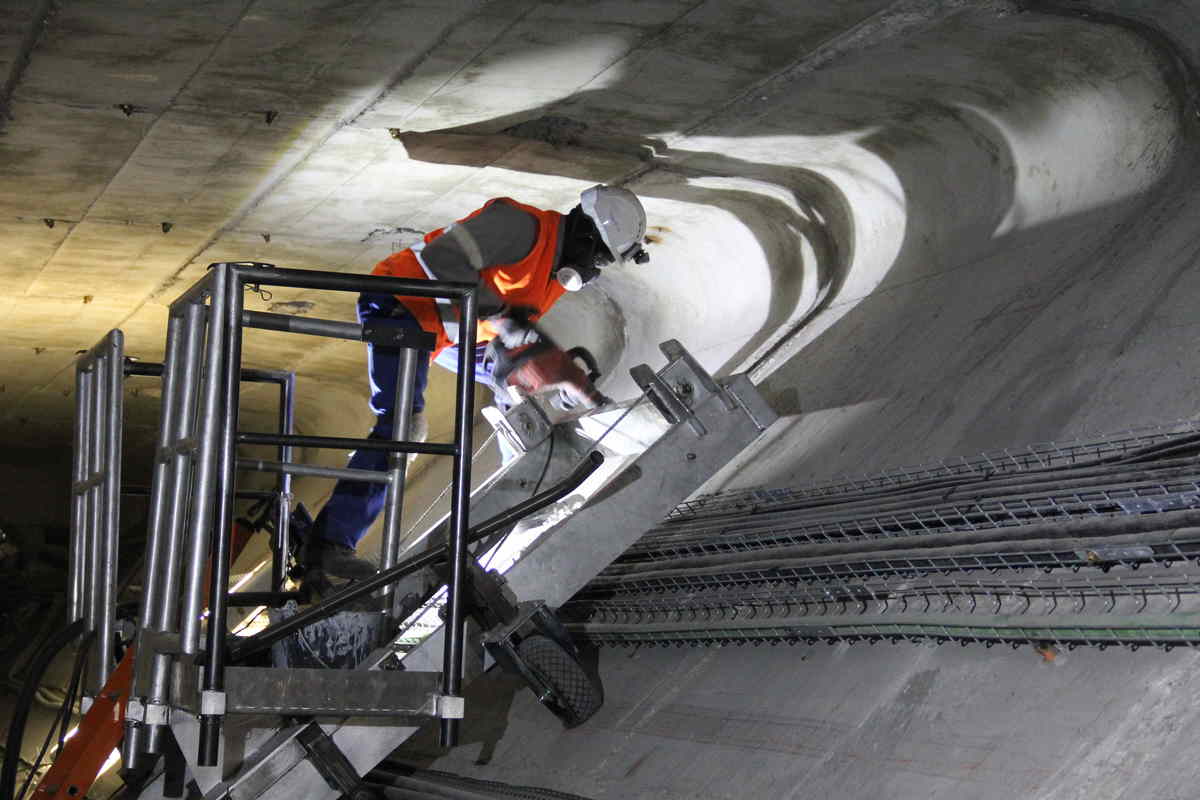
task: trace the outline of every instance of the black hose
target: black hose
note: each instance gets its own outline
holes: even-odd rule
[[[88,653],[94,634],[88,633],[78,649],[63,701],[59,708],[25,780],[15,797],[24,798],[37,773],[40,768],[51,743],[55,737],[55,729],[58,728],[58,752],[55,757],[56,759],[61,752],[86,666]]]
[[[85,622],[81,617],[46,640],[31,661],[23,685],[16,701],[5,744],[5,754],[0,776],[0,800],[16,800],[16,780],[25,728],[38,686],[41,678],[59,652],[81,635],[85,629]]]
[[[447,559],[447,545],[440,545],[405,559],[390,569],[378,573],[372,577],[352,583],[324,599],[321,603],[313,606],[250,637],[243,638],[229,647],[230,663],[237,663],[268,648],[273,644],[298,630],[330,616],[350,604],[378,589]],[[592,451],[573,471],[558,483],[508,510],[492,517],[467,532],[464,544],[472,544],[512,526],[523,518],[542,509],[573,491],[604,462],[604,456],[597,451]]]

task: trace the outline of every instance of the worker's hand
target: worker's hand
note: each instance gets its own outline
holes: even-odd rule
[[[541,338],[530,322],[532,312],[528,309],[519,308],[507,308],[500,314],[488,320],[496,331],[497,337],[505,348],[511,350],[537,342]]]

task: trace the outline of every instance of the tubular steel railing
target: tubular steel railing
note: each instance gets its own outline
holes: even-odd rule
[[[121,483],[121,422],[123,414],[123,333],[114,329],[91,349],[80,356],[76,363],[76,412],[72,483],[72,523],[69,553],[69,621],[84,618],[87,632],[95,634],[96,644],[91,651],[84,696],[92,699],[107,680],[114,665],[114,633]]]
[[[397,564],[407,453],[422,452],[452,457],[451,522],[447,549],[449,597],[441,692],[443,696],[460,697],[464,643],[463,581],[465,573],[474,383],[473,352],[477,321],[475,286],[466,284],[278,268],[262,263],[220,262],[171,304],[168,324],[159,438],[152,484],[145,585],[133,695],[137,712],[127,719],[126,766],[131,767],[139,752],[160,753],[170,699],[167,692],[174,660],[202,664],[198,764],[216,765],[224,712],[230,533],[233,521],[237,469],[250,469],[278,473],[285,481],[292,474],[386,482],[381,569],[388,570]],[[357,447],[358,440],[297,436],[290,432],[292,384],[280,385],[288,418],[278,434],[238,432],[242,336],[247,327],[316,336],[375,341],[400,349],[401,364],[392,441],[369,443],[392,454],[387,473],[366,475],[293,462],[294,447]],[[246,288],[283,287],[331,291],[369,292],[446,300],[457,308],[464,347],[460,348],[455,403],[454,441],[450,444],[425,444],[407,441],[417,359],[435,345],[432,334],[409,329],[380,330],[375,326],[252,312],[242,308]],[[278,446],[278,461],[237,460],[238,443]],[[457,741],[458,719],[441,718],[442,739],[448,745]],[[286,504],[282,505],[278,552],[286,560]],[[273,590],[282,589],[283,566],[273,569]],[[209,598],[206,627],[203,613],[206,591]]]
[[[178,513],[180,507],[166,508],[166,499],[184,501],[182,494],[175,499],[142,487],[122,485],[121,468],[124,420],[124,381],[130,377],[164,377],[164,365],[135,361],[125,356],[123,332],[115,328],[90,350],[81,353],[76,362],[76,405],[72,475],[72,523],[69,547],[69,618],[84,619],[88,631],[95,634],[96,646],[91,652],[85,692],[91,698],[104,684],[115,667],[115,622],[121,504],[122,496],[152,496],[151,529],[163,523],[165,514]],[[282,474],[273,491],[251,490],[237,492],[237,497],[275,500],[278,512],[272,547],[272,597],[283,587],[289,543],[291,476]],[[291,372],[245,369],[240,376],[241,381],[278,384],[279,390],[279,433],[292,433],[294,376]],[[164,553],[159,539],[148,542],[145,593],[151,596],[151,607],[158,609],[159,575],[179,569],[178,549]],[[161,438],[154,467],[155,481],[160,483],[171,462],[188,458],[184,448],[169,450]],[[280,445],[280,459],[291,459],[291,445]],[[163,630],[162,616],[155,616],[152,630]]]

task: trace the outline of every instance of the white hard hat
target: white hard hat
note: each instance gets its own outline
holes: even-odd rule
[[[582,212],[594,222],[603,242],[618,263],[631,259],[641,263],[648,258],[641,246],[646,232],[646,214],[640,201],[634,193],[624,188],[597,185],[582,191],[580,202]]]

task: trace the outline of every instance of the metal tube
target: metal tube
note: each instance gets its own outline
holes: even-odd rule
[[[216,489],[216,527],[213,535],[209,598],[209,616],[207,632],[197,763],[201,766],[217,766],[224,710],[206,710],[204,698],[223,694],[226,657],[226,643],[232,524],[234,519],[236,476],[236,438],[239,408],[242,331],[243,283],[235,268],[230,274],[226,288],[227,302],[223,315],[213,314],[214,324],[226,328],[225,354],[221,392],[218,470]]]
[[[296,447],[306,447],[351,450],[372,450],[450,456],[455,455],[458,445],[449,443],[425,443],[409,441],[391,441],[380,439],[369,439],[299,435],[285,435],[255,432],[239,432],[236,439],[239,444],[276,446],[286,444]]]
[[[203,591],[202,582],[209,549],[209,538],[213,523],[219,435],[218,419],[225,331],[224,320],[228,300],[226,289],[229,273],[227,266],[214,267],[213,288],[203,369],[201,402],[198,411],[198,429],[199,446],[192,497],[181,622],[181,650],[188,655],[194,655],[199,648],[200,617]]]
[[[407,464],[408,458],[406,454],[391,453],[389,457],[389,484],[385,498],[383,532],[380,551],[380,570],[386,570],[394,566],[398,557],[401,531],[400,527],[402,515]],[[413,348],[403,348],[400,353],[400,366],[394,403],[392,440],[405,441],[410,435],[412,409],[414,401],[417,359],[424,355]],[[389,585],[381,590],[385,619],[380,631],[381,637],[387,638],[391,632],[391,623],[395,617],[391,595],[393,586]]]
[[[464,627],[466,603],[464,595],[467,551],[465,541],[469,525],[469,505],[471,489],[471,468],[474,396],[474,353],[477,330],[477,295],[473,290],[463,295],[460,306],[460,330],[457,385],[455,409],[455,444],[454,469],[452,485],[450,538],[448,556],[449,575],[442,687],[443,696],[460,696],[462,683],[465,632]],[[454,747],[458,742],[459,719],[441,719],[440,739],[443,747]]]
[[[92,556],[92,511],[93,495],[90,488],[80,489],[81,525],[78,533],[80,576],[80,617],[85,621],[85,630],[90,630],[93,595],[91,588],[95,578]],[[93,390],[95,377],[88,359],[85,355],[80,360],[80,391],[82,396],[83,416],[80,428],[82,444],[80,455],[83,480],[91,474],[93,442]]]
[[[203,303],[206,296],[216,293],[216,272],[225,270],[210,269],[182,294],[177,297],[170,305],[171,313],[178,313],[178,310],[194,303]]]
[[[358,341],[362,339],[363,328],[361,324],[322,319],[315,319],[283,314],[249,311],[242,311],[242,325],[246,327]]]
[[[185,527],[189,510],[188,496],[193,468],[193,453],[178,450],[170,457],[167,510],[162,579],[163,591],[158,629],[165,632],[177,630],[177,619],[180,606],[180,576],[185,545]],[[173,392],[174,414],[168,444],[175,444],[194,437],[196,430],[196,413],[198,401],[200,363],[206,316],[204,307],[197,302],[184,311],[179,369],[175,371]]]
[[[284,370],[274,370],[254,368],[242,368],[241,373],[242,382],[263,383],[282,383],[292,377],[294,373]],[[136,362],[127,360],[124,369],[126,375],[130,377],[161,377],[163,373],[163,364],[152,362]]]
[[[85,513],[84,494],[73,486],[72,491],[71,524],[69,546],[69,595],[68,621],[72,622],[82,616],[83,555],[81,538]],[[86,479],[83,426],[85,421],[85,390],[83,384],[85,374],[77,361],[75,371],[75,404],[72,479],[73,484],[77,484]]]
[[[277,514],[272,567],[272,590],[282,591],[286,580],[287,561],[290,550],[290,521],[292,481],[292,473],[286,472],[280,474],[278,486]],[[279,386],[279,426],[281,435],[292,435],[294,427],[294,412],[295,378],[294,373],[289,373],[287,377]],[[293,448],[286,444],[280,444],[278,453],[279,461],[289,464],[293,459]]]
[[[176,448],[169,455],[159,456],[167,462],[165,490],[167,502],[163,526],[164,530],[157,630],[170,633],[179,629],[180,579],[184,549],[184,534],[188,510],[188,500],[194,455],[191,449]],[[206,318],[205,308],[199,301],[184,308],[178,364],[171,368],[174,378],[170,401],[174,410],[168,433],[168,445],[175,446],[194,436],[200,362]],[[153,659],[147,706],[166,706],[169,701],[169,685],[173,655],[155,652]],[[167,726],[156,723],[145,727],[145,751],[154,754],[163,752]]]
[[[278,495],[278,490],[254,490],[246,489],[235,492],[238,499],[258,500],[267,499],[275,499]],[[148,497],[151,493],[151,487],[133,485],[127,485],[122,488],[122,494],[126,496],[139,497]]]
[[[236,467],[240,470],[256,471],[287,475],[294,475],[366,482],[371,483],[389,484],[391,480],[390,474],[386,472],[346,468],[325,467],[314,465],[289,463],[249,459],[238,459]]]
[[[168,463],[156,457],[153,466],[147,533],[147,539],[140,618],[142,627],[154,630],[159,626],[160,583],[164,530],[163,524],[167,493],[166,480]],[[161,372],[163,377],[157,450],[162,451],[170,442],[170,430],[176,409],[172,401],[179,357],[182,321],[176,314],[168,317],[165,362],[171,367]]]
[[[301,270],[242,264],[238,264],[236,268],[245,283],[250,284],[321,290],[382,293],[411,297],[461,299],[475,292],[476,286],[470,283],[438,281],[310,270]]]
[[[299,602],[307,602],[308,596],[303,592],[298,591],[286,592],[276,592],[245,591],[228,594],[228,603],[230,607],[252,607],[265,605],[272,607],[280,607],[290,600],[295,600]]]
[[[102,560],[103,518],[104,514],[102,486],[98,481],[87,488],[88,504],[88,560],[87,569],[89,574],[87,586],[88,632],[97,633],[103,616],[101,587],[103,567]],[[102,363],[93,356],[89,368],[90,434],[90,445],[88,449],[89,478],[100,474],[104,468],[103,454],[107,444],[107,428],[105,424],[105,396]],[[87,678],[84,682],[85,696],[94,696],[104,685],[98,680],[101,669],[99,647],[92,647],[89,651]]]
[[[174,560],[170,554],[178,551],[177,543],[172,548],[170,524],[171,499],[178,478],[174,460],[159,455],[171,444],[180,414],[180,375],[185,366],[186,318],[173,311],[168,318],[164,365],[157,365],[162,379],[159,430],[153,468],[139,633],[136,645],[140,650],[150,647],[144,633],[161,630],[168,625],[165,608],[174,592],[169,583]],[[166,704],[171,656],[156,654],[152,659],[136,659],[131,695],[155,706]],[[126,723],[126,735],[121,752],[127,769],[136,763],[140,752],[158,752],[162,739],[162,725],[145,726],[140,718],[129,718]],[[125,362],[121,367],[127,374],[132,362]],[[148,674],[142,675],[143,663],[148,665]]]
[[[103,513],[101,530],[99,592],[100,612],[98,622],[96,647],[99,665],[98,686],[103,687],[115,665],[113,633],[115,624],[116,588],[118,560],[123,414],[123,363],[124,337],[120,329],[113,329],[107,337],[107,351],[98,364],[97,377],[104,397],[105,415],[101,422],[105,428],[105,450],[103,454],[104,483],[97,489],[101,493]]]

